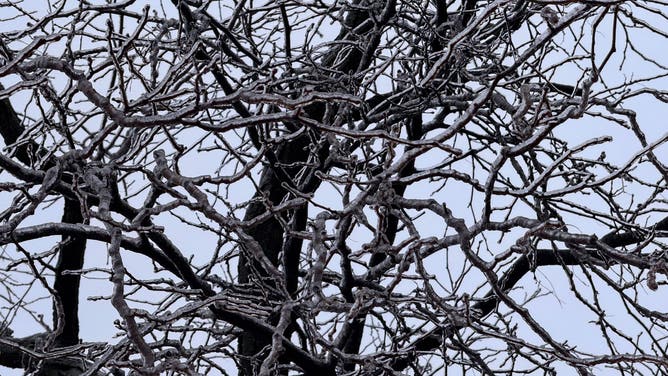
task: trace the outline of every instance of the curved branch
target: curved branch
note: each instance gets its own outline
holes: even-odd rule
[[[583,256],[570,249],[539,249],[530,256],[524,255],[517,259],[498,280],[499,288],[505,292],[510,290],[528,273],[538,266],[567,265],[580,265],[587,261]],[[414,354],[418,352],[429,351],[440,348],[443,344],[443,339],[448,338],[456,331],[465,327],[460,323],[454,323],[434,329],[415,341],[410,347]],[[603,237],[598,242],[609,247],[619,247],[638,243],[644,240],[641,234],[634,232],[626,232],[622,233],[612,232]],[[481,318],[491,314],[501,300],[492,288],[485,296],[471,307],[476,311],[476,315]],[[395,359],[392,363],[392,368],[396,370],[402,370],[409,366],[414,359],[415,355]],[[652,227],[656,231],[668,231],[668,216]],[[618,263],[619,259],[603,260],[600,255],[592,253],[586,256],[608,263]]]
[[[79,237],[87,239],[110,243],[111,239],[110,233],[105,229],[79,223],[47,223],[14,229],[11,233],[0,234],[0,245],[5,245],[17,242],[22,242],[52,236],[62,236]],[[155,261],[163,267],[176,275],[180,275],[179,271],[165,254],[140,238],[132,238],[123,236],[121,242],[121,247],[128,250],[144,255]]]

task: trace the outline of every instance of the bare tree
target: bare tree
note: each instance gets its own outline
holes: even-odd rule
[[[10,0],[0,3],[0,134],[5,144],[0,154],[0,262],[2,267],[0,365],[39,375],[278,374],[336,375],[433,374],[555,374],[559,372],[641,374],[668,373],[666,292],[668,219],[666,199],[668,134],[658,114],[666,110],[666,3],[662,1],[372,0],[197,1],[189,0],[141,4],[134,1],[51,1],[47,3]],[[101,300],[116,312],[115,333],[105,342],[95,341],[79,324],[96,314],[86,307]],[[88,283],[107,288],[95,296],[81,291]]]

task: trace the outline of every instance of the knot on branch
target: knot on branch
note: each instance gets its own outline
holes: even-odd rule
[[[648,272],[647,280],[647,284],[648,288],[655,292],[658,288],[658,284],[656,280],[657,272],[668,276],[668,262],[667,258],[666,251],[664,250],[652,256],[652,264]]]

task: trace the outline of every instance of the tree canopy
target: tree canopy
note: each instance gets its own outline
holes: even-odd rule
[[[0,1],[0,274],[0,365],[38,375],[325,375],[536,374],[662,374],[668,372],[666,296],[668,213],[668,134],[661,118],[668,102],[666,55],[668,8],[664,1],[388,0],[295,0],[51,1],[45,2]]]

